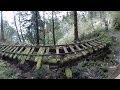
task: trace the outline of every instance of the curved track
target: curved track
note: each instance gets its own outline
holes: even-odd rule
[[[78,59],[76,58],[84,57],[95,52],[102,50],[106,47],[108,46],[100,41],[99,42],[99,38],[95,38],[97,39],[86,40],[88,41],[83,41],[79,43],[73,44],[64,45],[48,46],[42,46],[38,45],[34,46],[22,45],[24,46],[20,45],[7,45],[1,44],[0,47],[0,57],[4,59],[4,60],[8,60],[12,62],[12,61],[19,62],[21,65],[27,62],[31,62],[31,63],[36,65],[36,69],[39,69],[41,65],[42,64],[46,64],[58,66],[61,66],[69,62],[74,62]]]

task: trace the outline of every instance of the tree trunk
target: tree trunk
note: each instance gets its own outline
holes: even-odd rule
[[[77,11],[73,11],[74,15],[74,42],[76,43],[78,40],[78,33],[77,20]]]
[[[69,15],[67,10],[67,17]]]
[[[86,22],[87,22],[87,20],[84,14],[85,13],[82,13],[83,21]]]
[[[54,19],[53,10],[52,12],[52,17],[53,29],[53,40],[55,46],[55,37],[54,26]]]
[[[49,30],[48,33],[48,46],[50,43],[49,34]]]
[[[100,10],[99,14],[100,12],[100,16],[101,28],[102,26],[102,12]]]
[[[103,22],[104,20],[105,31],[108,31],[108,22],[104,17],[104,19]]]
[[[39,35],[38,22],[38,16],[39,12],[37,11],[35,11],[35,22],[36,34],[37,38],[36,36],[37,44],[39,44]]]
[[[91,18],[91,24],[94,31],[95,31],[95,29],[93,23],[93,18]]]
[[[44,25],[43,29],[44,35],[44,46],[45,44],[45,30],[46,32],[45,27],[45,12],[43,10],[43,15]]]
[[[3,24],[3,15],[1,10],[1,41],[5,42],[3,41],[5,41],[4,35]]]
[[[17,32],[20,43],[21,41],[21,40],[18,30],[16,22],[16,18],[14,13],[14,22]]]
[[[24,39],[21,27],[20,15],[19,14],[19,18],[20,30],[23,43],[25,42],[25,39]]]

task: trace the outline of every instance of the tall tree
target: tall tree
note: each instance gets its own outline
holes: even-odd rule
[[[38,25],[39,27],[38,23],[39,15],[39,11],[31,11],[32,16],[31,19],[31,23],[29,27],[29,28],[33,28],[32,32],[34,32],[33,35],[34,39],[36,39],[36,44],[39,44],[39,38],[40,40],[39,35],[39,30]]]
[[[38,18],[39,12],[37,11],[35,11],[35,18],[36,16],[35,21],[36,34],[37,38],[36,36],[37,42],[38,45],[39,43],[39,35],[38,22]]]
[[[21,28],[21,22],[22,24],[21,19],[21,12],[19,12],[18,20],[19,18],[18,22],[19,20],[19,29],[21,33],[22,41],[25,42],[25,39],[23,35],[23,30]]]
[[[14,19],[15,29],[16,27],[18,37],[20,42],[21,42],[21,40],[18,29],[16,21],[16,17],[14,12]]]
[[[1,10],[1,41],[5,41],[4,35],[3,24],[3,15]]]
[[[74,15],[74,38],[75,44],[78,40],[78,32],[77,19],[77,11],[73,11]]]
[[[44,24],[43,28],[44,38],[44,43],[43,43],[45,46],[45,30],[46,32],[45,27],[45,12],[43,10],[43,18]]]
[[[92,27],[95,32],[95,29],[93,23],[93,16],[94,18],[96,14],[95,11],[89,11],[89,19],[90,17]]]
[[[55,34],[54,30],[55,32],[54,27],[54,11],[52,11],[52,20],[53,28],[52,26],[53,32],[53,40],[55,46]]]

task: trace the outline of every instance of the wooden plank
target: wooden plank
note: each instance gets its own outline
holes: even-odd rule
[[[11,52],[17,47],[13,47],[8,51]],[[9,54],[10,53],[6,53],[5,56],[8,56]]]
[[[29,53],[26,59],[27,60],[31,59],[30,58],[30,56],[33,52],[35,48],[34,46]]]
[[[75,46],[78,50],[82,50],[76,43]]]
[[[20,55],[19,58],[21,60],[20,64],[24,64],[24,63],[26,59],[28,57],[24,55]],[[32,47],[28,47],[20,54],[28,54],[30,52],[31,48]]]
[[[88,42],[91,46],[96,47],[96,45],[91,42]]]
[[[85,49],[88,49],[88,47],[87,47],[82,44],[79,45],[82,46],[84,49],[82,50],[84,51],[81,51],[82,55],[84,55],[84,56],[88,54],[90,52],[86,50],[83,50]]]
[[[94,41],[92,43],[96,45],[96,46],[101,45],[99,44]]]
[[[70,48],[72,52],[76,52],[75,51],[72,45],[69,45]]]
[[[91,48],[94,47],[92,46],[87,43],[85,43],[85,45]]]
[[[59,54],[59,47],[56,47],[56,54]]]
[[[4,47],[5,46],[1,46],[0,44],[0,48]]]
[[[44,48],[40,47],[37,53],[37,55],[40,55],[38,54],[42,55],[44,53],[44,49],[46,48],[42,47]],[[42,56],[37,56],[35,58],[35,62],[38,62],[36,61],[40,58],[37,58]]]
[[[56,57],[55,56],[56,62],[60,61],[60,55],[55,55]],[[56,47],[56,54],[60,54],[59,49],[61,47]]]
[[[13,57],[14,60],[18,55],[17,54],[18,54],[22,51],[24,47],[20,47],[22,48],[17,52],[16,51],[17,55],[16,53]]]
[[[94,46],[99,48],[100,49],[104,47],[103,45],[98,44],[94,42],[91,42]]]
[[[5,56],[9,55],[8,54],[11,50],[12,49],[13,49],[12,45],[9,49],[7,49],[5,54],[3,55]]]
[[[28,54],[30,51],[31,47],[26,47],[26,49],[22,52],[20,53],[23,54]],[[25,55],[20,55],[19,58],[21,60],[25,57],[27,56]]]
[[[98,45],[92,42],[94,41],[92,41],[88,43],[91,45],[96,46]]]
[[[99,41],[93,41],[103,47],[107,45],[106,44]]]
[[[35,58],[35,62],[37,62],[36,66],[36,70],[38,70],[41,66],[41,64],[43,56],[36,56]],[[37,53],[37,55],[43,55],[45,52],[45,47],[40,47]]]
[[[17,53],[15,52],[17,51],[19,47],[16,47],[13,52],[13,53]],[[13,58],[11,57],[15,54],[11,54],[10,53],[9,58]]]
[[[88,47],[89,47],[88,51],[91,53],[93,53],[93,46],[92,46],[87,43],[84,44]]]
[[[93,42],[89,42],[93,45],[96,46],[100,45],[96,43],[92,41]]]
[[[63,57],[60,61],[61,64],[63,64],[63,63],[71,61],[76,59],[77,58],[82,56],[82,52],[86,53],[86,51],[83,51],[81,48],[81,52],[75,52],[75,54],[68,54],[64,56],[66,57]]]
[[[97,51],[98,50],[97,45],[93,44],[95,43],[89,42],[90,45],[92,45],[94,50]]]
[[[4,53],[1,51],[3,51],[9,46],[3,46],[3,47],[2,49],[1,47],[0,54]]]
[[[64,52],[67,53],[68,53],[68,51],[66,47],[64,46],[63,45]]]
[[[45,54],[49,54],[50,47],[46,47],[46,51]]]
[[[42,62],[48,62],[49,58],[49,56],[43,56],[42,59],[43,57]],[[49,55],[50,47],[46,47],[45,49],[46,49],[44,54],[47,55]]]
[[[4,46],[0,48],[0,51],[4,49],[6,46]]]
[[[102,42],[95,40],[93,41],[97,43],[99,44],[102,44]]]
[[[10,47],[11,46],[8,46],[6,47],[2,50],[0,51],[4,51]]]
[[[80,44],[84,49],[88,49],[88,47],[87,47],[82,44]]]
[[[9,46],[5,49],[4,50],[4,51],[8,51],[10,49],[8,48],[12,48]],[[2,54],[2,57],[5,53],[6,52],[2,52],[1,56]]]
[[[40,47],[37,53],[37,55],[39,55],[41,52],[42,51],[42,47]],[[36,56],[35,58],[35,62],[37,62],[38,58],[37,57],[39,56]]]
[[[93,43],[100,46],[103,46],[102,43],[99,43],[95,40],[94,39]]]
[[[100,47],[98,48],[103,48],[104,46],[94,42],[91,43],[96,44],[96,46]]]

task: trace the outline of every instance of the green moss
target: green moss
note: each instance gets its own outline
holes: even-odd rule
[[[40,68],[43,57],[41,56],[36,56],[35,59],[36,63],[37,61],[36,69],[39,69]],[[40,55],[38,54],[43,55],[45,51],[45,48],[40,48],[38,52],[37,51],[37,55]]]
[[[72,72],[70,68],[66,68],[65,70],[65,74],[68,79],[71,78],[72,78]]]
[[[21,55],[20,61],[21,59],[21,64],[24,64],[25,60],[26,60],[27,56],[23,56]],[[31,48],[26,48],[24,52],[22,53],[24,54],[28,54],[29,53]]]
[[[57,63],[57,60],[55,59],[50,58],[52,59],[48,60],[49,63],[55,63],[53,64]]]

